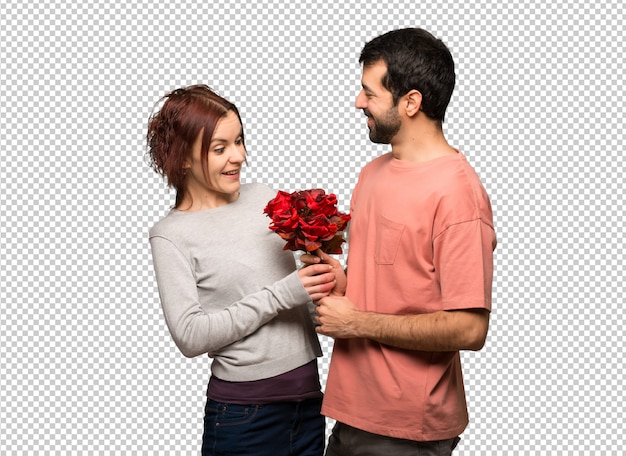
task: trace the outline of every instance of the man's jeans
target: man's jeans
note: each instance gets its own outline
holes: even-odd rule
[[[257,405],[239,405],[220,403],[208,399],[205,410],[202,456],[212,456],[223,455],[244,456],[248,455],[261,456],[322,456],[324,449],[325,419],[320,413],[322,399],[308,399],[301,402],[285,402]]]
[[[427,442],[419,442],[377,435],[337,422],[330,437],[326,456],[385,456],[390,455],[423,456],[450,456],[460,439],[456,437],[451,439]]]

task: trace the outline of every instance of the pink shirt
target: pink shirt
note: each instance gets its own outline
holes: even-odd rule
[[[389,153],[372,161],[362,171],[352,197],[350,221],[347,295],[359,309],[390,314],[418,314],[444,310],[478,308],[491,309],[491,286],[493,270],[493,251],[496,242],[489,199],[478,177],[462,153],[421,163],[397,160]],[[322,413],[334,419],[372,433],[420,441],[447,439],[459,435],[466,427],[468,419],[459,352],[426,352],[398,349],[365,339],[337,339],[334,344]]]

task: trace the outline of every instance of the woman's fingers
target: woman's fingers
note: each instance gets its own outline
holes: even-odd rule
[[[325,264],[318,264],[306,267],[299,270],[298,273],[303,286],[311,298],[314,301],[328,295],[335,285],[335,274],[330,266]]]

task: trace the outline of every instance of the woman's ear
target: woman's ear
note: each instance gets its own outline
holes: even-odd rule
[[[408,117],[412,117],[416,115],[420,111],[421,107],[422,99],[422,93],[416,90],[410,90],[403,98],[403,102],[405,105],[405,111]]]
[[[188,171],[191,167],[191,165],[189,159],[185,159],[182,166],[182,172],[183,176],[186,176],[188,172]]]

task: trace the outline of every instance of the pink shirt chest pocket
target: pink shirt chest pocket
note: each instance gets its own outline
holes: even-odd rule
[[[402,235],[405,229],[405,225],[401,223],[391,220],[383,216],[382,215],[376,229],[375,260],[376,264],[381,265],[393,265],[400,245]]]

